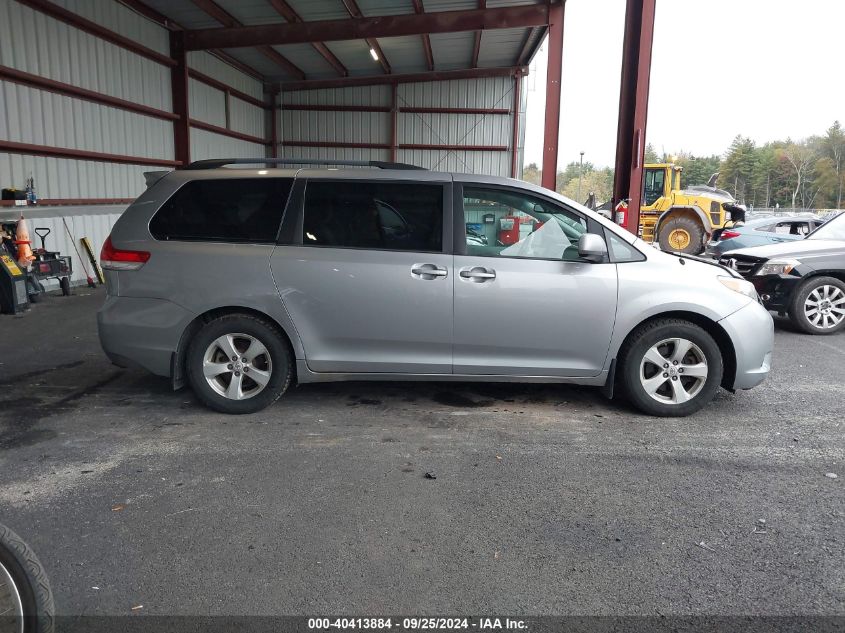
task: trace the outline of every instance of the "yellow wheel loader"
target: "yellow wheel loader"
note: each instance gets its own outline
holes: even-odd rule
[[[713,232],[731,223],[731,212],[742,212],[735,200],[729,193],[714,186],[716,173],[706,185],[692,186],[682,190],[680,186],[681,173],[683,168],[672,163],[644,165],[644,178],[639,230],[641,238],[650,243],[658,242],[661,250],[680,252],[695,255],[703,252]]]

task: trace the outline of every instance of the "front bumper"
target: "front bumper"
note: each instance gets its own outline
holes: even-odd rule
[[[774,326],[772,317],[766,309],[758,303],[753,302],[730,315],[719,322],[729,336],[733,344],[736,358],[736,372],[732,389],[750,389],[763,382],[770,371],[774,336]]]
[[[775,274],[760,276],[752,276],[748,278],[754,285],[766,309],[781,312],[785,312],[788,308],[794,291],[801,282],[801,278],[794,275]]]

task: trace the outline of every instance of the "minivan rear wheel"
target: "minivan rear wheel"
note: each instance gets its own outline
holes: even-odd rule
[[[205,324],[194,337],[188,349],[186,364],[188,379],[196,395],[207,406],[222,413],[243,414],[260,411],[274,402],[286,391],[292,376],[291,357],[288,347],[275,327],[261,318],[243,314],[232,314],[219,317]]]
[[[723,370],[723,362],[720,349],[712,337],[699,326],[681,319],[660,319],[642,325],[630,335],[621,353],[621,378],[624,389],[632,403],[640,410],[650,415],[670,417],[689,415],[699,410],[712,399],[721,382]]]

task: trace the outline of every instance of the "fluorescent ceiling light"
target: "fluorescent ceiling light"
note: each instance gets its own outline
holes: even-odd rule
[[[372,57],[375,61],[378,61],[379,57],[378,58],[378,54],[376,51],[372,46],[369,51]]]

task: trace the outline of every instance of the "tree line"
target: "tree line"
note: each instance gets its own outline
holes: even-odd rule
[[[842,208],[845,203],[845,131],[839,121],[835,121],[824,134],[796,141],[789,139],[757,145],[751,138],[737,135],[724,155],[698,156],[685,152],[658,154],[650,143],[646,148],[645,163],[673,162],[683,167],[681,182],[682,187],[706,184],[712,175],[718,172],[717,186],[731,193],[738,201],[751,207]],[[574,161],[557,173],[556,190],[583,203],[590,193],[594,193],[599,203],[609,200],[612,195],[614,171],[611,167],[600,168],[587,161],[582,165]],[[523,169],[523,180],[539,184],[541,172],[536,163],[531,163]]]

